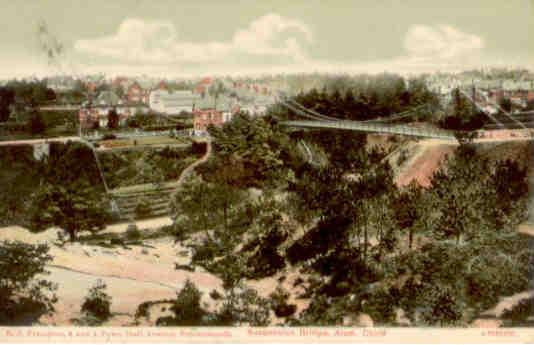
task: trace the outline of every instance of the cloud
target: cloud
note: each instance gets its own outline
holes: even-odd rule
[[[212,62],[226,60],[234,60],[238,62],[240,58],[269,57],[284,58],[289,61],[300,61],[307,58],[302,44],[311,43],[312,35],[308,27],[302,22],[272,13],[263,16],[250,23],[248,27],[236,31],[230,40],[221,42],[209,42],[199,43],[182,40],[174,25],[168,21],[151,21],[134,18],[127,19],[122,22],[114,35],[92,39],[76,41],[74,47],[76,52],[126,62],[162,64]]]
[[[451,59],[460,58],[474,52],[480,51],[484,46],[483,39],[475,35],[465,33],[447,25],[442,25],[435,27],[420,25],[414,25],[408,31],[404,39],[404,47],[410,57],[431,59],[435,58],[442,59]]]
[[[86,62],[84,70],[94,72],[104,72],[110,74],[131,74],[142,73],[158,75],[192,76],[208,73],[230,75],[244,74],[321,72],[340,73],[380,73],[384,71],[407,74],[439,71],[457,71],[490,64],[494,66],[494,61],[483,56],[484,42],[482,38],[476,35],[464,32],[449,25],[428,26],[424,25],[412,25],[400,39],[403,44],[396,57],[369,61],[358,60],[357,57],[347,60],[337,60],[333,57],[325,59],[317,59],[306,52],[313,42],[313,35],[309,27],[301,21],[271,13],[258,18],[245,27],[236,30],[227,40],[219,42],[192,42],[180,37],[173,23],[166,21],[151,21],[132,18],[124,20],[113,35],[87,40],[80,40],[75,43],[75,51],[90,57],[91,63]]]

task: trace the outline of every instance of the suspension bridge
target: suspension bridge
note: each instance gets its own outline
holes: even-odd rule
[[[346,120],[321,114],[314,110],[308,108],[297,102],[282,95],[278,103],[298,116],[306,118],[306,120],[289,120],[281,121],[279,125],[296,128],[317,129],[333,129],[348,130],[372,133],[391,134],[424,138],[437,139],[456,142],[462,138],[472,138],[473,142],[502,141],[534,140],[534,133],[528,126],[534,124],[532,117],[534,112],[527,112],[513,115],[492,102],[500,111],[500,116],[492,114],[477,101],[477,94],[473,91],[474,97],[470,96],[466,91],[459,89],[460,93],[473,104],[476,109],[484,113],[492,121],[480,130],[472,131],[457,131],[435,128],[425,128],[417,127],[412,124],[394,124],[395,121],[408,119],[416,115],[427,114],[431,111],[428,104],[420,105],[406,111],[375,119],[363,121]],[[502,134],[507,137],[495,139],[496,134]],[[490,99],[485,99],[486,103],[490,103]],[[503,116],[506,120],[497,118]]]

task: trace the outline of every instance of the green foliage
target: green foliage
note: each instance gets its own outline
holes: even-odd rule
[[[32,245],[19,242],[4,241],[0,245],[0,269],[2,273],[0,280],[0,325],[30,325],[37,320],[41,315],[50,313],[54,311],[53,305],[57,300],[54,291],[58,288],[52,283],[42,278],[49,273],[44,266],[53,259],[48,253],[49,249],[47,245]]]
[[[462,304],[460,296],[458,296],[458,292],[446,286],[442,286],[438,289],[433,286],[427,285],[418,302],[422,306],[421,317],[422,322],[429,325],[446,326],[455,326],[459,325],[462,319],[464,310],[465,307]]]
[[[6,226],[16,224],[27,225],[28,217],[32,201],[32,193],[37,184],[39,177],[38,171],[41,163],[33,159],[32,147],[15,146],[13,147],[4,147],[0,148],[0,224]]]
[[[222,128],[210,127],[209,132],[213,139],[213,146],[219,160],[217,165],[222,166],[229,162],[235,162],[239,165],[232,181],[240,181],[240,186],[251,187],[260,187],[266,184],[277,184],[280,170],[283,169],[282,151],[289,148],[288,138],[272,124],[261,118],[252,118],[245,114],[237,114],[232,121],[225,124]]]
[[[469,131],[476,130],[482,127],[487,120],[487,117],[483,113],[478,111],[470,101],[463,95],[458,88],[453,91],[453,100],[449,112],[452,114],[441,120],[440,125],[442,128],[454,130],[467,130]]]
[[[78,232],[83,230],[96,231],[103,229],[109,217],[104,204],[98,193],[94,191],[93,187],[84,183],[78,183],[76,184],[61,186],[47,185],[40,188],[36,194],[31,222],[33,229],[37,230],[41,230],[51,226],[57,226],[65,230],[70,236],[71,240],[75,240]]]
[[[10,115],[10,107],[15,101],[15,93],[13,89],[4,87],[0,87],[0,122],[4,122],[8,120]]]
[[[233,290],[229,293],[227,292],[221,308],[217,313],[214,319],[214,325],[219,326],[242,326],[247,325],[253,327],[263,327],[269,325],[269,318],[270,314],[269,303],[267,299],[260,297],[256,291],[252,289],[240,286],[237,292]]]
[[[114,188],[147,183],[161,183],[165,181],[174,180],[178,179],[182,171],[198,157],[203,153],[194,153],[191,148],[164,147],[160,149],[143,150],[132,150],[116,152],[100,152],[99,156],[106,179],[110,188]]]
[[[247,258],[248,274],[249,278],[256,279],[272,275],[281,269],[285,266],[285,261],[279,252],[279,247],[290,235],[295,228],[295,224],[291,224],[287,219],[285,212],[285,204],[274,199],[273,197],[265,196],[256,201],[253,206],[255,209],[253,223],[247,228],[247,240],[243,243],[243,247],[241,251]]]
[[[237,326],[245,324],[252,326],[265,326],[268,324],[269,312],[267,300],[261,298],[253,289],[240,288],[238,292],[233,289],[222,296],[222,305],[219,310],[212,312],[205,310],[201,305],[201,293],[191,281],[187,280],[184,286],[177,295],[176,299],[173,303],[171,309],[175,316],[171,317],[159,318],[156,323],[161,326]]]
[[[107,287],[104,281],[99,279],[93,287],[89,291],[81,307],[81,312],[87,315],[95,318],[101,322],[106,321],[111,315],[110,306],[111,308],[111,298],[105,291]]]
[[[157,322],[158,325],[169,326],[198,326],[205,325],[204,317],[208,314],[201,306],[200,302],[201,300],[201,293],[191,281],[187,280],[184,285],[184,286],[177,295],[176,299],[173,303],[171,310],[174,314],[174,317],[170,318],[160,319]]]
[[[107,127],[110,129],[117,129],[119,125],[119,116],[115,108],[108,111],[108,118]]]
[[[505,161],[491,165],[468,146],[462,146],[442,170],[435,174],[430,188],[425,190],[413,184],[399,194],[393,186],[387,167],[379,167],[364,174],[356,181],[346,181],[333,169],[306,173],[293,189],[301,199],[303,208],[307,206],[319,218],[319,223],[287,250],[287,258],[293,263],[311,260],[310,268],[329,280],[310,285],[307,292],[312,298],[312,305],[299,317],[298,323],[310,325],[339,324],[341,320],[333,316],[333,311],[341,309],[341,315],[346,315],[349,310],[368,313],[377,322],[389,324],[394,321],[394,307],[402,308],[415,325],[465,325],[478,313],[491,307],[503,296],[527,289],[533,255],[528,254],[529,243],[522,241],[515,232],[515,226],[525,219],[525,204],[528,193],[526,172],[513,162]],[[406,229],[410,244],[415,232],[426,239],[427,244],[401,255],[395,245],[401,229]],[[356,297],[347,307],[343,299],[350,294]],[[400,279],[404,283],[388,285]],[[376,240],[370,245],[370,237]]]
[[[126,238],[129,240],[139,240],[141,237],[141,233],[139,229],[136,224],[129,224],[125,233]]]
[[[134,211],[137,219],[145,218],[150,216],[152,211],[149,201],[145,198],[141,198],[137,203]]]
[[[45,80],[37,81],[31,81],[31,82],[20,80],[12,80],[7,83],[3,88],[9,93],[14,93],[13,101],[17,101],[22,102],[29,105],[35,105],[43,103],[54,100],[56,96],[53,90],[47,87],[47,84]]]
[[[279,285],[269,296],[270,298],[271,307],[273,311],[277,317],[289,317],[293,315],[296,311],[296,305],[292,304],[288,304],[289,293],[286,291]]]
[[[352,307],[347,298],[341,297],[334,298],[319,294],[312,297],[308,308],[304,310],[297,320],[295,320],[295,326],[341,326],[343,323],[343,316],[353,312]]]
[[[410,109],[423,104],[430,104],[434,106],[438,103],[436,95],[429,91],[424,81],[420,79],[412,79],[407,82],[400,76],[388,74],[373,76],[364,75],[355,77],[343,76],[326,78],[325,86],[320,92],[315,86],[305,93],[301,93],[294,99],[299,103],[322,114],[343,119],[356,120],[368,120],[387,116]]]
[[[193,175],[189,180],[184,182],[178,190],[172,203],[172,212],[178,216],[177,220],[191,232],[200,231],[208,231],[218,226],[222,226],[227,230],[230,218],[235,211],[236,203],[242,199],[243,192],[229,185],[204,182],[198,175]]]
[[[530,298],[522,300],[510,309],[505,309],[502,315],[502,319],[510,320],[512,324],[510,325],[515,327],[517,326],[521,327],[522,326],[529,326],[527,322],[527,318],[534,316],[534,298]]]
[[[29,132],[32,134],[39,134],[43,133],[46,129],[46,125],[41,114],[38,112],[33,112],[31,115],[29,125]]]

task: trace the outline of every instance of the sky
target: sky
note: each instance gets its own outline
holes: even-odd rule
[[[315,0],[93,0],[1,0],[0,22],[5,29],[0,30],[0,78],[70,74],[104,73],[108,75],[147,75],[174,77],[221,75],[321,72],[346,73],[371,73],[392,72],[406,74],[440,71],[445,72],[492,66],[534,68],[534,39],[529,39],[529,33],[534,32],[534,0]],[[49,59],[43,47],[57,46],[58,42],[63,49]],[[48,34],[39,33],[39,25],[45,25]]]

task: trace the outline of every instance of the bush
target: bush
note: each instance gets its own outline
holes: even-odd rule
[[[102,322],[108,319],[111,315],[110,309],[111,303],[111,298],[105,291],[107,287],[103,281],[99,279],[93,287],[89,291],[81,308],[82,313],[86,314],[86,316],[93,317]]]
[[[48,245],[32,245],[19,242],[2,241],[0,245],[0,270],[2,274],[0,281],[0,325],[30,325],[35,322],[43,315],[52,313],[54,309],[53,305],[57,300],[55,293],[57,286],[51,282],[42,278],[50,273],[44,268],[52,260],[52,256],[48,254],[49,249]]]
[[[110,244],[115,245],[124,245],[124,241],[120,238],[113,238],[110,240]]]
[[[137,218],[144,218],[149,217],[152,211],[150,205],[150,203],[145,199],[141,199],[137,204],[135,208],[135,214]]]
[[[296,305],[292,304],[288,304],[287,301],[289,297],[289,293],[280,286],[278,286],[274,292],[269,295],[270,299],[271,307],[277,317],[288,317],[292,315],[296,312]]]
[[[116,135],[108,133],[104,134],[102,139],[105,140],[113,140],[117,138]]]
[[[522,324],[524,322],[530,317],[534,316],[534,297],[522,300],[518,304],[509,309],[505,309],[502,315],[502,318],[511,320],[513,326],[517,326]]]
[[[157,325],[168,326],[200,326],[205,324],[203,318],[207,313],[201,306],[200,302],[201,300],[201,293],[191,281],[187,280],[183,288],[181,289],[176,298],[171,309],[174,314],[174,317],[159,318],[156,322]]]
[[[207,144],[204,142],[195,142],[195,140],[192,144],[191,150],[194,155],[202,155],[206,152],[207,148]]]
[[[127,239],[130,240],[137,240],[141,238],[141,233],[138,228],[137,225],[133,224],[129,224],[125,233]]]

